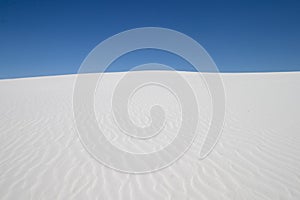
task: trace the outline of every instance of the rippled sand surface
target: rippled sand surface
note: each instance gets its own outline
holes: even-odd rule
[[[222,74],[226,96],[226,114],[225,123],[221,138],[212,153],[204,160],[199,160],[199,151],[210,122],[211,113],[210,96],[204,83],[196,73],[180,72],[191,85],[197,97],[200,113],[196,141],[185,155],[171,166],[154,173],[138,175],[117,172],[97,162],[85,149],[79,140],[73,116],[72,103],[72,93],[76,75],[71,75],[18,79],[0,80],[0,199],[22,200],[31,199],[64,199],[138,199],[180,199],[235,199],[239,200],[246,199],[289,199],[300,200],[300,73],[264,73],[242,74]],[[95,110],[99,124],[111,142],[118,147],[134,152],[151,152],[163,147],[171,141],[180,125],[178,107],[173,97],[154,87],[146,88],[146,92],[137,93],[130,104],[130,116],[137,125],[147,124],[149,120],[147,116],[147,105],[157,101],[152,97],[161,97],[157,100],[166,107],[169,119],[162,134],[148,141],[137,141],[124,135],[116,126],[109,109],[109,99],[112,95],[116,84],[124,73],[107,73],[102,81],[103,87],[95,91]],[[129,72],[144,77],[147,72]],[[163,72],[167,79],[169,72]],[[94,73],[86,76],[95,76]]]

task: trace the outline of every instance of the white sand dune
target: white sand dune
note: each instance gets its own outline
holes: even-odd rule
[[[198,159],[200,149],[205,133],[209,126],[211,113],[210,97],[204,83],[196,73],[180,72],[191,85],[197,97],[200,111],[200,122],[196,141],[187,153],[180,159],[169,167],[153,173],[138,175],[121,173],[104,166],[95,160],[83,147],[78,137],[72,109],[72,94],[76,75],[0,80],[0,199],[39,199],[106,199],[198,199],[268,199],[272,200],[281,199],[300,200],[300,73],[260,73],[238,74],[221,74],[224,84],[226,96],[226,114],[225,123],[221,138],[212,153],[204,160]],[[159,149],[168,144],[174,136],[174,131],[179,127],[178,107],[173,99],[158,88],[147,88],[145,93],[137,93],[132,100],[131,117],[136,124],[144,125],[149,122],[147,115],[148,105],[157,100],[167,108],[171,119],[166,125],[164,132],[149,141],[143,140],[138,142],[124,135],[114,124],[107,99],[111,97],[116,83],[124,73],[107,73],[102,80],[103,87],[98,89],[95,96],[95,109],[98,121],[107,136],[113,144],[132,152],[147,152]],[[142,77],[148,72],[130,72]],[[163,72],[167,78],[169,72]],[[86,76],[95,76],[94,73]]]

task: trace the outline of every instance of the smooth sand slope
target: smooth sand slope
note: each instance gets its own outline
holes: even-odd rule
[[[211,99],[206,87],[198,73],[180,72],[189,83],[197,96],[200,113],[196,141],[185,155],[171,166],[157,172],[141,175],[121,173],[104,166],[95,160],[82,145],[78,137],[72,109],[72,93],[76,75],[0,80],[0,199],[22,200],[31,199],[59,199],[63,200],[70,199],[136,199],[140,200],[151,199],[235,199],[239,200],[246,199],[289,199],[300,200],[300,73],[222,74],[226,96],[226,115],[224,128],[220,139],[213,152],[204,160],[198,159],[200,148],[210,123],[211,111]],[[149,107],[157,102],[166,108],[168,120],[161,134],[149,140],[139,140],[126,136],[115,126],[113,117],[110,112],[110,100],[117,82],[125,73],[108,73],[104,77],[95,93],[95,111],[99,124],[107,137],[115,145],[130,152],[147,152],[156,151],[172,141],[180,124],[180,110],[174,97],[159,87],[151,86],[135,93],[129,104],[129,113],[134,124],[143,126],[149,124]],[[142,78],[149,72],[131,72]],[[162,73],[168,78],[168,74],[173,72],[155,72]]]

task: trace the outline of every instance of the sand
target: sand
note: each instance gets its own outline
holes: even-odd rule
[[[83,146],[79,138],[73,114],[73,87],[77,75],[70,75],[0,80],[0,199],[50,199],[144,199],[249,199],[291,199],[300,200],[300,72],[270,73],[221,74],[224,84],[226,99],[226,113],[224,127],[219,141],[212,152],[203,160],[199,159],[199,152],[209,125],[212,111],[210,96],[204,83],[195,72],[180,72],[194,90],[199,105],[199,124],[195,142],[183,157],[167,168],[149,174],[131,174],[121,173],[103,165],[94,159]],[[180,125],[180,110],[174,98],[159,88],[149,87],[133,96],[130,106],[130,115],[135,124],[143,126],[149,124],[149,105],[158,101],[166,107],[168,120],[162,133],[149,141],[143,140],[137,141],[123,134],[114,124],[113,117],[110,112],[110,100],[117,82],[124,73],[107,73],[102,80],[103,88],[99,87],[95,94],[95,112],[99,123],[108,139],[115,145],[130,152],[144,153],[158,150],[169,144],[175,136],[174,132]],[[131,72],[142,78],[147,72]],[[156,72],[168,77],[169,72]],[[95,76],[93,73],[86,76]]]

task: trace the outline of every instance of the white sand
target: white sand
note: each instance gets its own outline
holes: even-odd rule
[[[0,199],[50,199],[126,199],[180,199],[250,199],[289,199],[300,200],[300,73],[222,74],[226,95],[226,113],[225,126],[219,142],[212,153],[204,160],[197,159],[203,138],[203,134],[208,127],[211,113],[210,98],[205,86],[195,73],[181,72],[193,87],[199,101],[200,121],[197,140],[186,154],[172,166],[154,173],[143,175],[136,175],[121,173],[105,167],[93,159],[83,147],[78,138],[72,110],[72,92],[76,75],[0,80]],[[133,152],[157,150],[171,141],[173,132],[178,126],[178,113],[174,100],[158,89],[151,88],[145,93],[137,93],[133,100],[131,112],[132,119],[138,124],[147,124],[147,105],[156,99],[152,97],[160,96],[159,101],[167,106],[170,112],[171,121],[167,123],[165,132],[149,142],[143,141],[136,143],[130,138],[125,137],[114,125],[107,105],[101,99],[110,97],[116,82],[124,73],[112,73],[106,75],[103,81],[104,89],[97,91],[95,107],[99,123],[112,143]],[[131,72],[143,77],[146,72]],[[168,72],[161,72],[168,76]]]

